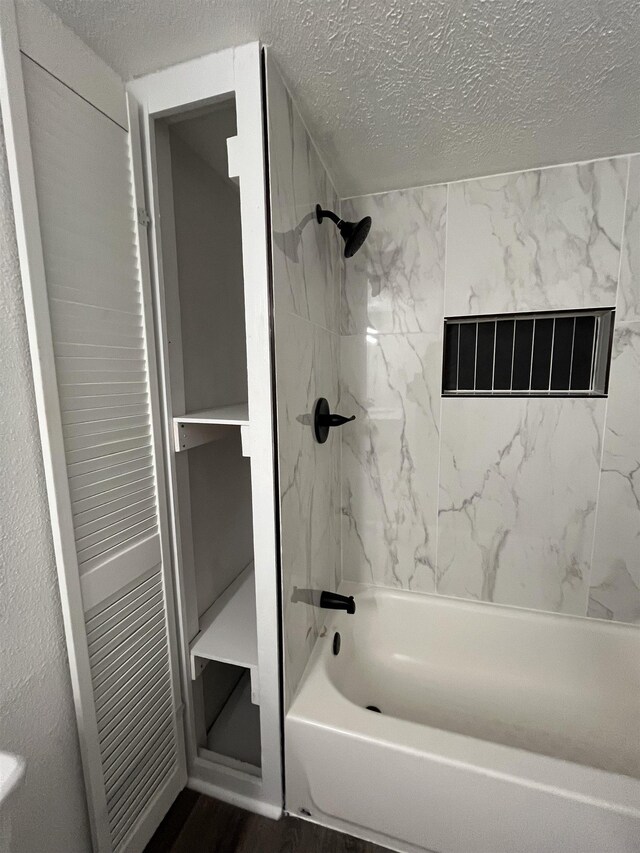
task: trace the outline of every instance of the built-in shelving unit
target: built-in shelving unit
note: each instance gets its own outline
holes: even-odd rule
[[[282,810],[282,767],[277,611],[278,607],[277,528],[273,430],[269,275],[264,184],[260,51],[258,44],[189,62],[132,82],[131,91],[138,98],[148,171],[155,302],[167,444],[166,464],[175,579],[180,611],[179,636],[185,665],[181,673],[188,775],[195,789],[277,818]],[[261,599],[256,613],[256,588]]]
[[[214,660],[243,667],[249,670],[251,678],[251,695],[253,704],[259,704],[259,688],[254,569],[251,563],[202,616],[200,620],[200,631],[192,643],[190,649],[192,676],[194,680],[198,677],[203,667],[203,662]]]
[[[188,413],[173,419],[174,445],[177,453],[213,441],[228,437],[230,429],[240,427],[242,434],[244,447],[247,437],[249,424],[247,403],[238,403],[230,405],[210,408]]]

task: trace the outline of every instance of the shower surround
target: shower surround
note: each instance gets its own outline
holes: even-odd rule
[[[637,713],[640,606],[640,154],[340,200],[280,74],[269,56],[267,66],[278,460],[280,506],[287,811],[397,850],[499,853],[548,849],[625,853],[636,850],[638,827],[638,753],[633,735]],[[616,308],[608,397],[442,397],[444,318]],[[344,260],[338,231],[314,220],[318,202],[351,221],[372,217],[372,232],[354,257]],[[320,395],[341,415],[356,415],[320,445],[313,440],[311,412]],[[356,615],[319,609],[319,593],[325,589],[356,597]]]
[[[343,267],[340,405],[358,412],[355,427],[342,435],[342,572],[345,580],[564,613],[640,623],[640,158],[623,157],[343,200],[344,217],[372,216],[373,231],[360,253]],[[511,398],[440,398],[443,317],[617,306],[609,399]]]
[[[279,72],[269,59],[267,72],[274,278],[275,347],[282,541],[283,627],[286,708],[290,706],[326,614],[309,603],[311,591],[336,588],[343,581],[632,623],[640,621],[640,154],[453,183],[407,189],[340,201]],[[441,398],[444,317],[603,307],[617,308],[608,398]],[[345,220],[372,216],[372,230],[358,254],[344,261],[338,231],[315,222],[315,203],[340,211]],[[327,445],[315,445],[308,417],[318,396],[326,396],[332,408],[357,420],[331,432]]]

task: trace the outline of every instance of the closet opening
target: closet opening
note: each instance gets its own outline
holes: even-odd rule
[[[240,195],[229,161],[237,131],[235,99],[232,94],[200,108],[154,121],[162,266],[165,384],[176,531],[177,571],[182,573],[182,641],[191,674],[187,710],[191,712],[192,753],[204,760],[233,767],[253,776],[260,775],[261,756],[255,589],[253,563],[252,485],[248,443],[249,429],[246,337]]]

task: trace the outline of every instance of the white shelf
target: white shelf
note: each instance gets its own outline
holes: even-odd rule
[[[192,643],[190,649],[192,676],[194,680],[199,674],[200,668],[197,659],[216,660],[225,663],[240,666],[250,670],[252,702],[259,704],[259,687],[254,567],[251,563],[202,616],[200,620],[200,631]]]
[[[213,424],[228,425],[245,425],[249,423],[248,414],[248,404],[244,402],[221,407],[216,407],[195,412],[191,412],[179,417],[174,418],[174,420],[183,423]]]
[[[207,750],[257,768],[261,766],[260,713],[258,707],[251,702],[251,690],[248,677],[244,676],[239,682],[207,734]]]
[[[242,434],[243,454],[248,456],[248,428],[249,424],[247,403],[236,403],[236,404],[190,412],[178,417],[173,418],[174,443],[176,452],[184,451],[200,445],[228,437],[231,429],[240,428]]]

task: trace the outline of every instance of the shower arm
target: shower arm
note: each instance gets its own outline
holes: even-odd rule
[[[316,215],[319,222],[321,222],[324,217],[328,218],[332,221],[338,226],[344,221],[337,216],[334,212],[330,210],[322,209],[320,205],[316,205]]]

